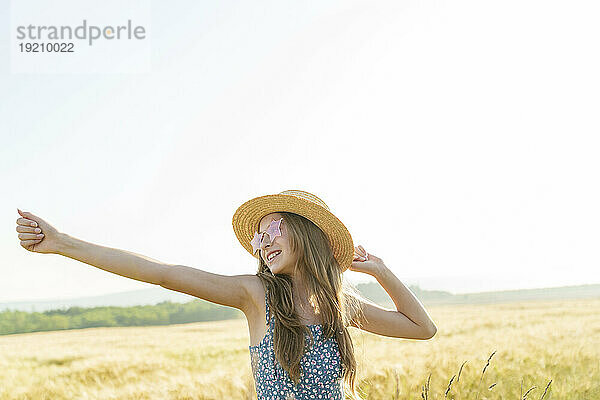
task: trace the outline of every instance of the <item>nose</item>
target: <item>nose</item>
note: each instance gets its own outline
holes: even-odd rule
[[[261,241],[261,245],[260,247],[263,254],[267,248],[271,246],[271,242],[270,237],[267,233],[263,236],[263,240]]]
[[[269,235],[264,235],[261,245],[261,248],[266,248],[267,246],[271,246],[271,243]]]

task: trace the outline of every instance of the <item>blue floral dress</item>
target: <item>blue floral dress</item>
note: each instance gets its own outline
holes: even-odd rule
[[[289,375],[275,358],[273,344],[274,317],[269,318],[269,309],[267,301],[267,293],[265,293],[266,322],[269,326],[267,332],[259,344],[249,347],[252,368],[258,400],[297,400],[328,399],[343,400],[344,391],[342,369],[338,344],[336,338],[329,338],[323,341],[323,328],[322,324],[307,325],[314,338],[314,343],[311,348],[310,337],[306,337],[306,350],[301,360],[301,374],[299,383],[295,386]]]

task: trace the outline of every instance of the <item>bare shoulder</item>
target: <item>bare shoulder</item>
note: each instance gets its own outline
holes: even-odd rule
[[[265,299],[265,289],[262,282],[258,276],[254,275],[246,275],[245,278],[244,283],[246,290],[246,304],[243,310],[247,319],[251,338],[251,343],[255,343],[258,339],[263,337],[265,333],[265,320],[266,316]]]
[[[255,275],[244,275],[245,279],[245,285],[248,295],[250,303],[248,308],[253,309],[252,311],[262,310],[264,306],[265,289],[259,277]]]

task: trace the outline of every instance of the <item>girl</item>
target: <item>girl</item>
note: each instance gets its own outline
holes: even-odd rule
[[[258,273],[232,276],[215,274],[182,265],[166,264],[135,253],[88,243],[60,232],[36,215],[18,210],[17,230],[21,246],[32,252],[59,254],[119,275],[150,283],[243,311],[248,321],[250,340],[249,352],[258,400],[344,399],[345,394],[352,399],[359,399],[355,386],[356,368],[353,345],[348,329],[351,326],[384,336],[425,340],[434,337],[437,328],[420,302],[386,266],[380,258],[366,252],[362,246],[354,247],[349,231],[320,198],[306,191],[288,190],[278,194],[261,196],[245,202],[235,212],[232,222],[234,231],[242,246],[258,260]],[[343,272],[348,269],[372,275],[388,293],[396,305],[397,311],[384,309],[364,299],[343,278]]]

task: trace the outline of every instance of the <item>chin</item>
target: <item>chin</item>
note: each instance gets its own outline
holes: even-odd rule
[[[268,265],[268,267],[271,271],[273,274],[282,273],[281,268],[277,267],[279,266],[275,266],[269,267]]]
[[[286,273],[286,266],[281,266],[278,264],[276,264],[272,266],[267,265],[267,266],[271,271],[273,274],[277,274]]]

